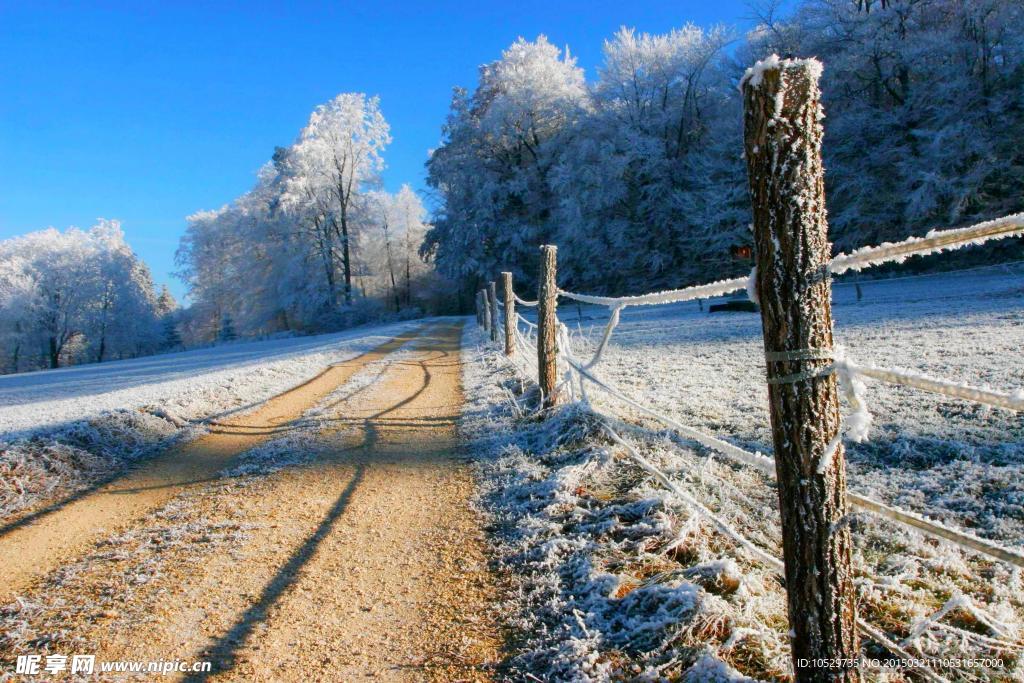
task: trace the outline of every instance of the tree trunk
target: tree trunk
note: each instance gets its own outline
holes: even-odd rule
[[[349,234],[347,219],[347,211],[343,209],[341,216],[341,225],[343,248],[343,265],[345,285],[345,301],[346,305],[351,306],[352,302],[352,285],[351,256]]]
[[[54,336],[49,336],[49,354],[50,368],[59,368],[59,348],[57,338]]]
[[[400,311],[401,303],[400,305],[399,291],[397,287],[396,277],[393,262],[391,244],[389,237],[387,235],[387,227],[384,228],[385,235],[387,259],[388,266],[394,302],[396,307],[396,312]]]
[[[406,294],[406,305],[411,307],[411,257],[407,250],[406,259],[406,270],[405,274]]]
[[[329,227],[326,223],[327,218],[313,217],[314,230],[323,266],[328,287],[329,306],[332,311],[337,308],[337,289],[334,268],[333,241]]]
[[[537,339],[538,379],[543,398],[543,407],[553,407],[557,402],[557,355],[558,351],[557,338],[557,289],[556,282],[557,246],[544,244],[541,248],[541,257],[538,293],[538,323]]]
[[[829,367],[833,343],[830,281],[827,271],[829,256],[821,148],[823,116],[818,85],[821,65],[813,60],[784,60],[776,67],[758,68],[761,78],[744,78],[745,147],[753,206],[755,248],[757,252],[757,294],[760,303],[768,373],[769,398],[782,527],[793,663],[797,681],[860,681],[858,668],[859,648],[851,567],[851,541],[848,526],[838,523],[847,511],[844,452],[838,436],[841,427],[836,377]],[[839,663],[833,667],[814,666],[815,660]]]

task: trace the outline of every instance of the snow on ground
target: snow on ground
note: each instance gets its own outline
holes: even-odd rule
[[[220,345],[202,349],[99,364],[88,364],[53,370],[0,376],[0,435],[33,430],[91,416],[99,412],[155,404],[166,406],[185,419],[208,414],[218,409],[225,393],[252,403],[261,401],[319,372],[328,364],[345,360],[419,324],[415,322],[405,322],[374,328],[367,327],[334,334]]]
[[[481,463],[482,507],[492,514],[497,558],[514,578],[509,613],[527,634],[512,665],[563,680],[606,680],[630,675],[705,680],[742,676],[784,678],[788,667],[785,597],[779,577],[680,498],[666,491],[607,438],[592,412],[581,406],[562,407],[542,421],[532,413],[529,388],[523,395],[521,376],[491,348],[469,353],[464,375],[468,399],[462,428]],[[1018,547],[1024,544],[1024,427],[1021,416],[907,389],[869,383],[869,403],[876,419],[870,442],[850,445],[850,487]],[[852,518],[860,614],[917,655],[1002,656],[1003,668],[942,670],[952,680],[1015,680],[1022,675],[1024,611],[1020,572],[864,515]],[[853,284],[837,284],[834,310],[838,339],[853,360],[912,369],[932,375],[1011,392],[1024,384],[1024,269],[1019,265],[954,274],[862,283],[863,299],[858,303]],[[771,452],[759,315],[746,313],[708,314],[689,304],[628,309],[597,372],[634,398],[686,424],[750,449]],[[621,432],[649,460],[732,529],[772,555],[781,556],[776,490],[765,476],[661,431]],[[573,330],[579,351],[599,340],[606,309],[562,303],[559,317]],[[590,389],[595,410],[631,417],[629,408]],[[467,330],[467,342],[483,343],[476,328]],[[870,655],[887,654],[868,642]]]
[[[868,380],[868,404],[875,418],[870,437],[865,444],[847,444],[853,489],[1017,545],[1024,543],[1024,481],[1019,475],[1024,464],[1024,418],[1020,414]],[[863,300],[857,302],[853,284],[836,285],[833,310],[837,340],[855,362],[910,369],[935,377],[1011,392],[1024,386],[1024,264],[1008,267],[885,281],[862,281]],[[683,422],[752,450],[772,451],[759,314],[745,313],[701,313],[695,304],[626,309],[598,372],[638,401]],[[561,320],[596,339],[607,315],[594,308],[582,312],[601,319],[577,321],[575,306],[562,306]],[[623,406],[596,394],[596,403],[623,413]]]
[[[422,323],[405,322],[326,335],[224,345],[204,349],[129,360],[0,377],[0,521],[6,521],[54,498],[79,489],[119,470],[125,465],[168,445],[172,440],[195,436],[203,430],[202,420],[250,410],[267,399],[315,376],[330,364],[346,361]]]

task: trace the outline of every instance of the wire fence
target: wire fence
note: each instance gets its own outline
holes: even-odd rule
[[[595,347],[587,358],[579,358],[566,325],[557,322],[558,393],[564,392],[570,400],[589,403],[588,389],[596,390],[650,418],[682,437],[774,478],[776,474],[774,459],[762,453],[748,451],[704,431],[684,424],[625,394],[597,372],[605,352],[611,343],[625,307],[661,305],[715,297],[746,291],[750,299],[758,304],[756,269],[748,276],[677,289],[632,296],[606,297],[557,289],[558,296],[581,303],[607,307],[610,313]],[[826,364],[767,380],[771,383],[790,383],[835,373],[850,410],[840,430],[818,463],[818,473],[825,473],[842,438],[860,442],[868,438],[872,418],[865,396],[864,378],[1017,412],[1024,412],[1024,389],[1000,391],[923,375],[910,370],[857,363],[845,353],[834,349],[806,349],[766,355],[767,362],[821,361]],[[932,231],[924,236],[864,248],[834,257],[827,263],[825,276],[861,270],[888,263],[901,263],[908,258],[953,250],[990,241],[1024,235],[1024,212],[967,227]],[[851,506],[932,538],[1024,569],[1024,555],[1018,550],[850,491],[846,495]],[[590,405],[613,441],[625,448],[630,457],[691,508],[759,560],[776,569],[782,569],[782,561],[754,544],[711,512],[645,458],[610,426],[623,418],[602,413]],[[505,311],[506,325],[511,325],[516,351],[509,357],[519,373],[537,382],[538,376],[538,325],[514,311]],[[903,659],[912,659],[903,647],[887,637],[882,630],[860,619],[858,625],[866,635]],[[945,680],[929,669],[918,672],[928,680]],[[529,307],[539,305],[513,294],[514,303]],[[994,639],[1001,648],[1020,649],[1015,643]]]

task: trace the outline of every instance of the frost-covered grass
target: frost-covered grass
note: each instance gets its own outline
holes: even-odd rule
[[[580,406],[565,406],[543,419],[530,411],[537,397],[531,388],[520,394],[522,384],[507,364],[491,351],[476,348],[483,340],[475,328],[466,327],[464,376],[467,403],[461,429],[479,463],[482,486],[480,505],[489,517],[496,557],[503,574],[511,577],[509,620],[517,635],[508,667],[513,680],[532,674],[544,680],[598,681],[632,679],[742,680],[722,650],[761,673],[783,674],[786,654],[783,592],[772,572],[733,551],[732,547],[678,507],[678,501],[610,448],[594,416]],[[517,394],[518,406],[509,400],[508,390]]]
[[[83,488],[180,439],[193,437],[202,432],[204,420],[243,412],[321,372],[327,365],[350,359],[419,324],[408,322],[321,336],[226,345],[195,351],[44,372],[0,376],[0,522],[8,521],[51,500]]]
[[[522,383],[509,364],[490,351],[471,356],[464,372],[469,403],[463,427],[482,460],[483,506],[492,513],[499,559],[516,578],[512,614],[525,633],[513,666],[561,680],[608,680],[644,672],[651,678],[709,680],[712,668],[726,677],[729,668],[755,678],[783,678],[788,667],[786,600],[779,576],[663,488],[606,437],[593,414],[581,407],[562,408],[545,422],[529,415],[529,398],[508,399]],[[983,410],[956,400],[870,383],[869,400],[876,421],[870,443],[850,446],[850,487],[1017,547],[1024,541],[1023,486],[1024,426],[1019,415],[1000,410]],[[1003,657],[1005,669],[941,672],[953,680],[1014,680],[1020,677],[1024,606],[1019,571],[860,514],[852,519],[860,614],[916,654]],[[858,304],[852,284],[836,287],[837,337],[852,359],[900,367],[1008,392],[1024,384],[1024,269],[1017,267],[862,284],[864,298]],[[635,399],[682,422],[751,449],[771,452],[759,315],[701,313],[695,303],[626,311],[598,372]],[[769,478],[663,432],[622,433],[687,492],[758,547],[781,557],[776,491]],[[580,351],[596,340],[607,316],[602,308],[562,304],[561,319],[574,330]],[[595,410],[631,417],[628,407],[590,390]],[[885,654],[869,642],[869,653]]]
[[[868,380],[868,403],[875,422],[868,442],[848,445],[851,486],[858,491],[1013,544],[1024,543],[1024,481],[1019,475],[1024,462],[1024,419],[1018,414]],[[836,338],[854,362],[906,368],[931,376],[1011,392],[1024,386],[1024,268],[1018,264],[1007,269],[995,268],[962,273],[862,283],[863,299],[858,303],[852,283],[835,287]],[[772,450],[759,315],[739,313],[702,314],[694,304],[626,310],[598,372],[638,401],[683,422],[752,450]],[[584,308],[584,314],[599,318],[577,324],[575,306],[562,308],[562,321],[596,339],[604,311]],[[595,403],[621,413],[629,409],[595,393]]]
[[[296,377],[310,377],[329,363],[341,361],[383,342],[400,332],[415,328],[419,322],[404,322],[382,326],[366,327],[333,334],[252,342],[230,343],[197,350],[28,373],[0,376],[0,434],[30,431],[92,416],[105,410],[115,410],[152,404],[164,406],[185,419],[205,416],[214,410],[223,410],[221,395],[231,394],[229,406],[233,408],[263,400],[293,384]]]
[[[282,469],[303,466],[338,447],[339,440],[356,428],[343,419],[352,404],[381,389],[376,384],[386,370],[414,354],[415,340],[386,357],[365,365],[341,386],[307,410],[281,435],[240,454],[238,464],[225,470],[198,491],[181,492],[164,505],[147,515],[139,526],[103,539],[83,557],[46,577],[45,596],[19,597],[0,608],[0,681],[13,680],[14,656],[24,653],[57,654],[84,647],[80,632],[92,628],[98,622],[123,632],[162,618],[151,606],[167,598],[165,587],[153,588],[182,566],[207,561],[216,552],[236,552],[258,526],[246,520],[234,500],[240,492],[258,491],[257,487]],[[213,521],[203,512],[212,507],[227,518]]]

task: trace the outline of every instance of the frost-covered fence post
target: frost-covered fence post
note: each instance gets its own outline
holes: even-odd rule
[[[514,341],[515,309],[515,305],[512,272],[502,272],[503,287],[504,309],[505,356],[512,356],[514,352]]]
[[[798,681],[858,681],[859,647],[851,566],[851,540],[848,526],[839,522],[847,511],[844,452],[839,436],[841,426],[836,377],[830,367],[833,345],[830,282],[827,269],[829,258],[821,149],[823,114],[818,83],[822,66],[817,60],[780,60],[774,55],[749,69],[741,84],[744,101],[744,138],[754,221],[757,296],[761,307],[772,429],[779,495],[794,670]],[[815,666],[815,661],[833,663],[833,667]]]
[[[498,342],[498,329],[499,325],[498,306],[496,291],[496,283],[492,280],[488,285],[487,291],[490,313],[490,337],[492,342]]]
[[[553,245],[542,245],[538,289],[537,353],[538,363],[538,379],[543,398],[544,407],[553,407],[557,401],[557,335],[558,331],[556,269],[557,265],[557,247]]]
[[[487,295],[486,289],[481,289],[480,294],[482,304],[483,322],[483,327],[486,333],[490,331],[490,322],[491,318],[489,301]]]

